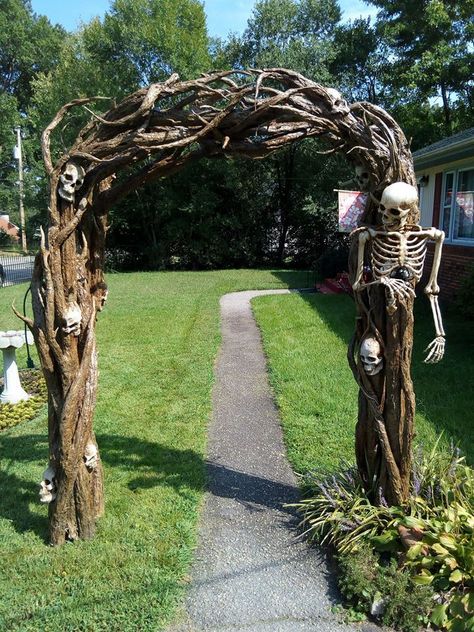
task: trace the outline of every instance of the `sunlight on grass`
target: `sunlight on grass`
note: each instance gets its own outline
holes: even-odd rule
[[[105,471],[106,509],[95,540],[53,549],[47,546],[47,508],[38,503],[38,484],[48,459],[46,411],[36,419],[0,433],[0,469],[2,500],[0,507],[0,630],[44,631],[129,631],[161,629],[172,617],[184,589],[195,542],[197,513],[203,494],[204,474],[205,432],[210,413],[214,363],[220,341],[218,300],[224,293],[237,290],[307,285],[307,273],[259,271],[188,272],[109,275],[110,298],[105,311],[99,316],[98,329],[100,378],[95,427]],[[0,329],[21,328],[9,309],[13,298],[21,306],[25,285],[0,290]],[[24,349],[18,355],[20,368],[26,366]]]
[[[297,472],[303,473],[316,467],[323,467],[334,470],[343,458],[354,462],[354,432],[357,415],[357,388],[347,363],[346,355],[347,345],[353,332],[354,306],[349,297],[334,295],[293,295],[287,296],[271,296],[254,299],[252,305],[263,336],[265,352],[268,358],[271,383],[280,409],[290,461]],[[460,447],[470,462],[474,461],[474,425],[472,384],[474,380],[474,369],[472,361],[473,335],[467,324],[452,316],[446,319],[447,354],[439,365],[423,365],[423,350],[434,335],[430,312],[420,298],[417,305],[413,367],[414,388],[417,396],[416,441],[431,448],[440,432],[445,443],[452,441]]]

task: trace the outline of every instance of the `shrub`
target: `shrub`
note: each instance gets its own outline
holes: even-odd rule
[[[462,315],[468,318],[474,318],[474,267],[472,267],[467,275],[462,281],[456,297],[455,303]]]
[[[353,608],[360,612],[369,613],[386,625],[393,626],[406,632],[416,632],[423,624],[427,623],[427,615],[433,603],[433,590],[428,586],[413,586],[410,575],[407,571],[399,569],[394,559],[384,564],[380,556],[374,552],[370,545],[363,543],[356,552],[342,554],[338,558],[340,570],[339,586],[343,595],[350,600]]]
[[[296,505],[303,515],[302,524],[310,538],[333,545],[338,553],[341,570],[341,590],[349,598],[356,599],[356,607],[370,612],[377,600],[382,604],[380,616],[383,622],[407,631],[416,630],[418,625],[430,617],[433,624],[453,632],[474,632],[474,472],[454,448],[449,455],[438,450],[438,443],[428,456],[420,452],[414,462],[411,498],[405,507],[388,507],[383,502],[378,506],[371,505],[364,492],[355,468],[342,467],[335,475],[313,474],[307,479],[313,494]],[[420,588],[431,589],[420,592]]]
[[[323,253],[316,262],[316,272],[323,278],[334,278],[337,273],[346,271],[348,266],[349,246],[349,241],[347,235],[339,235],[329,247]]]
[[[16,404],[0,404],[0,430],[12,427],[20,423],[34,418],[45,403],[47,399],[46,385],[43,377],[39,371],[28,370],[20,372],[21,380],[24,389],[31,395],[28,400],[22,401]]]

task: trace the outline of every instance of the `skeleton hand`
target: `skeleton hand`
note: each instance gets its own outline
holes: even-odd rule
[[[399,279],[395,279],[390,277],[380,277],[380,284],[385,285],[388,291],[387,311],[391,316],[397,309],[396,299],[408,299],[410,296],[415,297],[415,291],[411,285]]]
[[[384,276],[380,278],[380,283],[386,286],[391,296],[394,296],[400,299],[403,299],[411,297],[415,297],[415,291],[411,285],[402,280]]]
[[[428,352],[428,354],[423,363],[437,363],[443,358],[445,349],[445,338],[442,336],[437,336],[428,346],[423,352]]]

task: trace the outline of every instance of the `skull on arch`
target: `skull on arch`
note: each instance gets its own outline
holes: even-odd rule
[[[381,347],[377,339],[372,336],[367,336],[362,341],[359,353],[363,368],[366,374],[370,376],[378,374],[383,369],[383,359]]]
[[[349,114],[349,107],[347,103],[343,98],[343,97],[339,91],[333,88],[326,88],[327,93],[328,93],[331,100],[332,110],[335,112],[345,115]]]
[[[68,162],[63,172],[59,177],[60,182],[58,190],[60,197],[70,202],[74,201],[75,192],[81,187],[84,181],[85,173],[83,167],[73,162]]]
[[[98,455],[97,448],[95,444],[91,442],[86,444],[84,454],[84,462],[88,470],[91,471],[97,466],[98,459]]]
[[[63,316],[63,320],[61,328],[64,334],[67,335],[79,336],[82,318],[82,314],[79,305],[75,302],[71,302],[65,311]]]
[[[40,488],[39,495],[41,503],[49,503],[55,500],[56,496],[56,492],[55,473],[54,469],[50,466],[43,472],[43,479],[40,484]]]
[[[393,231],[398,231],[404,228],[408,220],[408,215],[418,202],[418,193],[415,187],[404,182],[395,182],[384,189],[379,207],[383,224],[386,230]]]
[[[358,184],[360,191],[367,192],[371,189],[370,172],[366,167],[362,165],[356,165],[355,168],[356,176],[356,180]]]

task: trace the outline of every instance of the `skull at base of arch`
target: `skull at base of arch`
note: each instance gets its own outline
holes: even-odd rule
[[[380,203],[379,208],[384,226],[387,230],[396,231],[403,229],[408,220],[408,216],[418,202],[418,193],[415,187],[404,182],[395,182],[384,189]]]
[[[40,502],[45,504],[50,503],[55,500],[56,496],[55,471],[50,465],[43,473],[43,479],[40,484],[40,490],[39,492]]]

